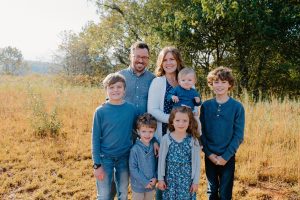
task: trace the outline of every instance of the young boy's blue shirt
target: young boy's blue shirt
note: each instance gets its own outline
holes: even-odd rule
[[[195,106],[200,106],[202,102],[201,101],[201,100],[200,94],[193,88],[192,88],[189,90],[187,90],[183,88],[179,85],[180,86],[177,86],[171,90],[167,98],[169,99],[167,100],[172,100],[172,96],[174,95],[178,97],[179,98],[179,102],[175,103],[173,107],[178,107],[183,105],[188,106],[193,109],[194,109]],[[197,103],[194,98],[197,97],[199,97],[200,98],[200,102],[198,103]]]
[[[92,154],[94,163],[101,164],[101,155],[109,156],[113,157],[117,157],[125,155],[129,155],[130,149],[132,145],[132,137],[133,129],[137,115],[137,113],[134,105],[127,102],[117,105],[111,104],[108,102],[103,105],[97,108],[94,114],[94,118],[92,132]]]
[[[132,148],[130,152],[129,165],[130,172],[131,186],[133,191],[139,193],[149,192],[150,191],[154,189],[147,189],[145,188],[149,183],[152,178],[157,178],[157,159],[154,153],[153,143],[151,142],[149,146],[144,145],[139,139],[138,139],[135,144]]]
[[[230,97],[226,103],[220,104],[215,99],[211,99],[204,102],[201,107],[200,119],[202,126],[202,130],[201,141],[203,146],[203,150],[207,157],[213,153],[222,156],[222,158],[228,161],[236,152],[239,146],[242,142],[244,137],[245,115],[244,109],[242,104]]]

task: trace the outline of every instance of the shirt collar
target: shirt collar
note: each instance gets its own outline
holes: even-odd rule
[[[128,68],[131,73],[136,76],[138,75],[133,71],[133,70],[131,66],[128,67]],[[146,67],[144,70],[140,75],[141,77],[146,71]]]

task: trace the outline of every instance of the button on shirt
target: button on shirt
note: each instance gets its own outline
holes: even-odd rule
[[[137,76],[134,72],[131,67],[126,68],[128,69],[124,69],[119,72],[119,73],[125,77],[126,83],[125,96],[124,100],[129,102],[133,104],[134,104],[137,109],[139,115],[145,113],[147,110],[148,91],[152,81],[155,77],[150,71],[146,70],[139,76]]]

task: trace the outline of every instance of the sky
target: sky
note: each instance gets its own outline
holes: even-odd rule
[[[60,33],[65,30],[71,30],[77,33],[81,31],[88,21],[99,22],[94,3],[86,0],[0,0],[0,49],[9,46],[15,47],[21,51],[25,60],[51,61],[53,53],[57,50],[57,48],[61,41]]]

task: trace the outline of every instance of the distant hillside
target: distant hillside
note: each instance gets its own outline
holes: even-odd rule
[[[54,70],[59,68],[58,67],[56,64],[48,62],[36,61],[27,60],[25,61],[27,66],[28,72],[26,73],[30,73],[45,74],[53,73],[58,70]]]

